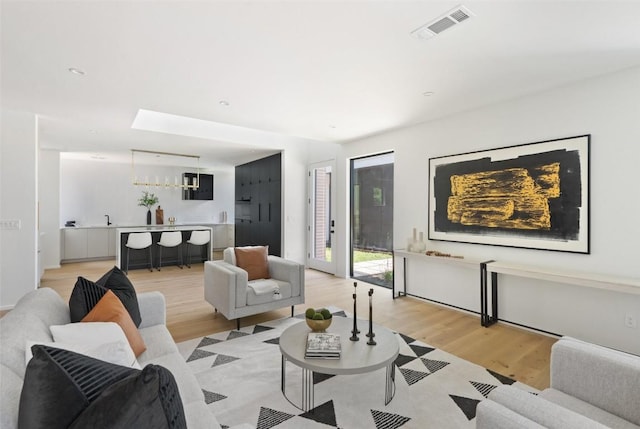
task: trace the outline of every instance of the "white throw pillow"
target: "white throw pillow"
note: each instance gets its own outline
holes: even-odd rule
[[[51,333],[56,343],[77,344],[90,347],[95,349],[106,344],[124,342],[125,344],[118,347],[124,347],[127,356],[125,362],[129,362],[126,366],[140,368],[133,351],[122,328],[117,323],[111,322],[80,322],[64,325],[54,325],[50,326]],[[102,350],[101,352],[108,352],[108,350]],[[96,357],[103,360],[107,359]]]

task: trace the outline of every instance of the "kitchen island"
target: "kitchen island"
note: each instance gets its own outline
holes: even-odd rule
[[[158,242],[163,231],[178,231],[182,232],[182,253],[185,265],[187,262],[187,241],[190,237],[192,231],[199,230],[208,230],[211,238],[213,231],[210,226],[194,225],[151,225],[149,226],[116,228],[116,266],[122,268],[126,262],[122,259],[126,257],[126,242],[130,233],[145,232],[150,232],[152,236],[152,243],[153,266],[158,267]],[[192,246],[190,253],[191,257],[189,262],[201,262],[212,259],[212,238],[205,246]],[[148,250],[142,251],[136,251],[134,250],[130,252],[129,269],[148,268]],[[181,263],[179,250],[176,246],[175,248],[164,248],[162,266],[177,265]]]

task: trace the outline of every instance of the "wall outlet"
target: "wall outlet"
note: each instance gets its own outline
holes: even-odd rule
[[[8,220],[2,219],[4,220],[0,220],[0,229],[3,230],[20,230],[21,228],[21,221],[19,220]]]
[[[625,326],[629,328],[637,328],[637,323],[636,319],[631,313],[627,313],[624,320],[625,322]]]

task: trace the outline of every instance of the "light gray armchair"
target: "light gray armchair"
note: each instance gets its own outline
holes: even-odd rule
[[[640,428],[640,357],[584,342],[568,337],[564,337],[552,346],[551,361],[551,387],[535,395],[511,386],[501,386],[493,390],[486,399],[477,406],[476,427],[496,429],[517,427],[522,428],[556,428],[561,429],[584,428]]]
[[[223,253],[223,260],[205,262],[204,294],[206,301],[229,320],[237,319],[237,328],[240,329],[240,318],[284,307],[291,306],[291,313],[293,317],[294,305],[304,303],[305,288],[304,265],[272,255],[268,255],[268,270],[270,279],[265,280],[261,279],[248,281],[248,272],[236,265],[234,248],[226,248]]]

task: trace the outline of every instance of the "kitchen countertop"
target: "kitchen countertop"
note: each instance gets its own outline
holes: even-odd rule
[[[212,227],[198,224],[192,225],[147,225],[135,227],[117,227],[117,233],[139,232],[143,232],[148,231],[152,232],[157,231],[187,231],[199,229],[206,229],[211,230]]]
[[[148,228],[181,227],[189,227],[205,225],[234,225],[231,223],[214,223],[204,222],[202,223],[184,223],[171,225],[169,224],[155,225],[157,224],[149,225],[120,225],[116,224],[108,225],[82,225],[71,227],[61,226],[60,229],[82,229],[105,228]]]

